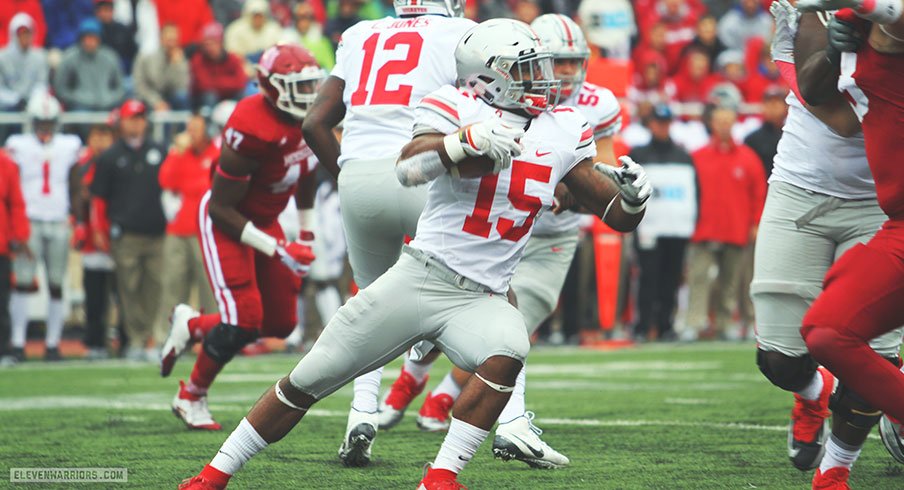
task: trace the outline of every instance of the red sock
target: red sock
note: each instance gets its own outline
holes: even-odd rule
[[[199,475],[214,485],[218,488],[225,488],[231,476],[230,475],[215,468],[208,464],[204,467]]]
[[[224,366],[224,365],[212,359],[202,348],[195,363],[190,377],[190,381],[193,388],[199,388],[205,390],[210,386],[215,378]]]
[[[221,318],[219,314],[206,314],[193,318],[188,321],[188,325],[190,332],[193,341],[202,341],[209,331],[221,322]]]

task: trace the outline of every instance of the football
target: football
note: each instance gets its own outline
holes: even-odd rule
[[[495,163],[489,156],[474,156],[472,157],[468,157],[458,163],[457,167],[458,167],[460,178],[479,178],[492,173],[495,165]]]

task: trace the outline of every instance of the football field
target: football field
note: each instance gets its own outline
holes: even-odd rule
[[[711,343],[692,345],[660,344],[610,351],[569,348],[537,348],[531,353],[528,372],[527,406],[535,412],[545,440],[572,459],[568,469],[552,471],[532,470],[522,463],[493,460],[489,439],[459,479],[471,489],[808,489],[811,476],[793,469],[786,456],[786,426],[792,397],[773,388],[756,370],[753,343]],[[11,488],[175,488],[180,480],[197,473],[264,390],[294,366],[297,356],[280,354],[236,359],[222,373],[210,393],[211,411],[224,428],[221,432],[188,432],[169,410],[179,377],[188,377],[192,358],[183,359],[170,379],[161,379],[153,365],[117,361],[99,362],[28,363],[0,372],[0,487],[6,487],[9,467],[123,467],[128,469],[128,483],[62,484],[17,484]],[[444,435],[420,432],[413,421],[421,396],[397,428],[379,433],[374,449],[374,463],[366,469],[343,468],[336,455],[344,430],[352,390],[347,387],[316,406],[291,434],[256,457],[232,481],[232,488],[290,489],[414,489],[422,474],[422,466],[434,456]],[[893,462],[875,437],[870,438],[851,478],[853,489],[904,489],[904,467]],[[428,388],[434,387],[450,364],[442,360],[434,369]],[[387,367],[384,390],[399,373],[399,360]]]

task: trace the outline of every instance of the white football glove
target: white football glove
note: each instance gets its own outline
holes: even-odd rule
[[[800,12],[786,0],[774,0],[770,6],[770,11],[775,20],[775,31],[773,37],[771,48],[771,54],[773,61],[779,61],[793,63],[794,40],[798,29]]]
[[[644,209],[646,202],[652,194],[653,189],[642,166],[634,162],[629,156],[623,156],[618,159],[622,167],[615,167],[600,163],[595,164],[593,168],[611,179],[619,187],[622,206],[627,212],[635,214]]]
[[[798,0],[796,7],[800,12],[828,11],[846,8],[859,9],[863,4],[862,0]]]
[[[518,157],[521,153],[520,139],[524,136],[524,130],[520,128],[513,128],[505,125],[501,119],[493,118],[486,121],[474,124],[461,130],[459,134],[462,147],[468,156],[487,156],[496,162],[493,173],[498,173],[511,165],[512,157]]]

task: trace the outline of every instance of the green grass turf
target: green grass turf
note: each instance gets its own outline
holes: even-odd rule
[[[473,489],[808,489],[811,475],[796,471],[786,459],[784,430],[792,398],[769,385],[755,368],[753,344],[718,344],[654,345],[609,352],[572,349],[537,349],[531,354],[528,375],[527,407],[537,413],[537,425],[545,429],[544,439],[571,458],[571,468],[555,471],[532,470],[521,463],[494,461],[488,440],[460,478]],[[192,359],[183,359],[170,379],[160,379],[152,365],[70,362],[48,365],[35,362],[0,372],[0,488],[7,484],[6,475],[10,467],[127,467],[129,483],[45,485],[20,484],[12,488],[174,488],[181,479],[197,473],[266,387],[294,366],[296,356],[272,355],[237,359],[228,366],[210,393],[211,409],[227,430],[220,432],[189,432],[171,415],[168,406],[179,378],[189,373]],[[290,435],[255,458],[233,480],[233,488],[354,489],[415,489],[424,463],[433,459],[443,435],[419,433],[413,421],[420,399],[397,429],[380,433],[374,448],[375,463],[365,469],[345,469],[336,457],[352,392],[348,386],[321,403]],[[855,489],[904,489],[904,467],[894,463],[876,438],[869,439],[850,481]],[[442,360],[434,369],[430,387],[435,386],[449,364]],[[383,383],[386,389],[399,370],[397,360]]]

